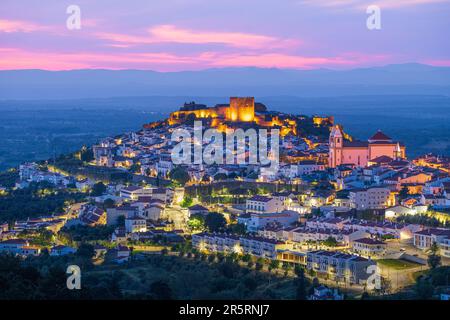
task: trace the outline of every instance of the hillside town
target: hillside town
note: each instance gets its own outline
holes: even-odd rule
[[[186,103],[165,120],[147,124],[139,131],[106,138],[91,147],[85,147],[72,155],[40,162],[22,164],[17,170],[17,178],[13,186],[0,186],[0,198],[33,188],[37,197],[49,195],[76,194],[80,198],[64,202],[63,209],[43,215],[36,211],[33,216],[0,220],[0,251],[25,257],[42,255],[59,256],[75,254],[82,243],[89,243],[94,247],[96,263],[126,264],[142,255],[159,254],[165,250],[174,255],[180,247],[187,246],[195,253],[245,256],[248,261],[263,261],[269,270],[273,260],[281,263],[288,272],[297,265],[304,269],[307,276],[321,282],[309,299],[316,300],[341,300],[348,289],[359,294],[373,290],[371,281],[372,269],[378,270],[383,284],[388,283],[390,293],[399,292],[413,283],[415,273],[430,269],[430,255],[437,256],[440,265],[450,265],[450,157],[431,154],[408,160],[407,146],[377,128],[373,128],[374,134],[366,140],[357,140],[330,116],[311,116],[286,114],[269,110],[264,104],[255,102],[253,97],[231,97],[229,103],[211,107],[193,102]],[[170,138],[177,128],[193,133],[193,121],[201,121],[204,128],[215,128],[223,134],[238,129],[278,129],[280,133],[279,166],[275,172],[260,164],[173,164],[170,152],[177,143]],[[69,241],[61,235],[80,228],[107,228],[111,231],[103,240]],[[48,235],[45,241],[37,241],[43,233]],[[249,150],[249,141],[245,140],[245,151]],[[202,141],[202,149],[208,142]]]

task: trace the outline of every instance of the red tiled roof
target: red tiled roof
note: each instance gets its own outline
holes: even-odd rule
[[[391,141],[392,139],[381,131],[382,130],[378,130],[369,140],[370,141]]]
[[[384,245],[385,243],[381,241],[375,240],[377,239],[365,238],[361,238],[353,241],[356,242],[371,245]]]
[[[378,157],[377,157],[371,160],[370,161],[370,162],[381,163],[388,163],[394,160],[392,159],[394,158],[392,158],[388,156],[383,155]]]

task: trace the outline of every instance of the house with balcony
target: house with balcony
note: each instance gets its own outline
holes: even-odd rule
[[[354,240],[351,244],[351,248],[352,252],[358,255],[366,258],[370,258],[381,257],[386,253],[387,245],[385,242],[370,238],[363,238]]]
[[[278,197],[271,197],[256,195],[246,200],[246,213],[269,213],[280,212],[284,210],[284,205],[282,200]]]
[[[319,278],[324,278],[339,282],[345,282],[343,283],[364,285],[371,273],[367,271],[368,267],[377,264],[374,261],[355,255],[343,253],[335,251],[329,251],[319,250],[317,251],[311,251],[307,252],[307,261],[306,268],[315,272]]]

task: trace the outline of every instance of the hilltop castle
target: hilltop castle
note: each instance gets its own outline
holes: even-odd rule
[[[230,97],[229,104],[218,104],[213,107],[208,107],[203,104],[196,104],[195,102],[185,103],[183,107],[178,111],[172,112],[168,120],[169,125],[179,124],[192,119],[207,119],[211,127],[215,127],[220,131],[224,132],[229,128],[245,128],[249,127],[274,128],[279,128],[282,137],[290,133],[297,134],[297,118],[278,112],[274,112],[268,111],[265,105],[261,103],[255,103],[254,97]],[[327,125],[332,125],[334,120],[332,117],[314,117],[313,121],[316,126]]]
[[[329,140],[329,167],[333,168],[342,164],[351,164],[362,167],[367,166],[369,162],[377,162],[378,159],[396,160],[405,158],[405,147],[402,143],[395,141],[379,130],[367,141],[348,141],[344,139],[344,135],[340,127],[337,125],[331,129]]]

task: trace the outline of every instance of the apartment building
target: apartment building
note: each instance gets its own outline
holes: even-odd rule
[[[24,247],[28,247],[30,245],[28,241],[29,240],[21,239],[9,239],[0,242],[0,252],[8,252],[14,254],[20,254],[22,250]]]
[[[192,235],[192,246],[201,251],[248,254],[259,257],[273,259],[277,259],[277,251],[285,249],[289,247],[285,242],[274,239],[269,239],[258,237],[238,237],[231,235],[218,234],[202,233]]]
[[[382,257],[386,253],[387,245],[386,243],[375,239],[369,238],[363,238],[352,241],[351,246],[352,251],[356,254],[366,258]]]
[[[349,221],[349,219],[337,218],[313,218],[308,220],[306,223],[306,227],[316,229],[339,229],[339,230],[344,228],[345,223]]]
[[[266,258],[273,259],[277,259],[277,251],[283,249],[287,249],[287,246],[285,242],[274,239],[269,239],[258,237],[240,237],[240,243],[243,249],[243,252],[256,256]]]
[[[246,213],[269,213],[280,212],[284,210],[284,205],[282,200],[278,197],[269,197],[257,195],[246,200]]]
[[[373,187],[369,188],[365,188],[357,189],[350,190],[349,198],[352,207],[358,210],[375,209],[384,209],[395,205],[395,196],[391,192],[389,188],[381,187]]]
[[[192,243],[193,247],[201,251],[213,252],[234,253],[242,253],[242,249],[240,245],[239,237],[231,235],[214,234],[206,233],[201,233],[197,234],[192,234]]]
[[[335,239],[338,244],[345,246],[349,246],[352,241],[362,238],[367,237],[368,233],[358,230],[347,230],[329,229],[313,228],[303,227],[299,227],[291,231],[290,240],[294,242],[301,243],[305,243],[309,241],[324,241],[331,237]]]
[[[367,268],[372,265],[376,265],[376,262],[356,255],[347,254],[334,251],[329,251],[319,250],[317,251],[313,251],[307,252],[307,263],[306,267],[308,270],[312,270],[316,272],[318,277],[323,277],[334,281],[343,282],[351,284],[358,284],[362,285],[366,283],[367,279],[371,274],[367,272]]]
[[[297,172],[296,176],[300,176],[310,174],[316,171],[321,171],[325,170],[325,165],[322,163],[318,162],[315,160],[303,160],[298,162],[296,166]]]
[[[106,218],[106,223],[108,226],[117,224],[117,219],[122,216],[126,218],[135,216],[138,212],[138,207],[131,206],[127,205],[117,207],[113,208],[109,208],[107,209]]]
[[[449,244],[448,240],[450,237],[450,229],[429,228],[429,229],[422,230],[414,233],[414,246],[420,249],[425,250],[429,249],[435,241],[443,250],[444,255],[448,253],[448,244]]]
[[[138,200],[139,197],[151,196],[153,193],[154,188],[144,188],[136,186],[127,186],[129,187],[122,188],[120,191],[120,197],[121,197],[128,200]]]
[[[413,233],[417,231],[421,228],[419,225],[415,225],[411,224],[409,225],[398,223],[391,222],[387,221],[379,222],[360,220],[352,220],[344,223],[344,230],[358,230],[366,232],[372,235],[380,236],[387,235],[391,235],[396,238],[403,239],[409,239],[413,237]]]
[[[135,217],[130,217],[125,219],[125,230],[127,233],[146,232],[147,228],[146,219],[138,216],[133,216]]]
[[[281,212],[269,213],[262,213],[256,214],[254,213],[250,215],[250,219],[247,225],[247,231],[254,232],[260,229],[264,228],[269,225],[277,225],[287,227],[292,224],[298,221],[299,215],[296,211],[285,210]]]
[[[448,237],[446,238],[441,240],[439,244],[440,250],[440,254],[445,257],[450,258],[450,237]]]

